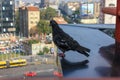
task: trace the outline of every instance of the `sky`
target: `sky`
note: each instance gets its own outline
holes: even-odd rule
[[[40,2],[40,0],[23,0],[21,1],[30,2],[36,2],[34,1]],[[59,0],[62,1],[88,1],[86,0]],[[95,1],[100,1],[98,0],[92,0]],[[54,0],[49,0],[52,1],[56,1]],[[15,0],[17,1],[19,0]]]

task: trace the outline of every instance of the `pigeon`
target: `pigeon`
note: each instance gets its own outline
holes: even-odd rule
[[[52,28],[53,41],[55,44],[63,53],[61,57],[65,58],[63,57],[65,57],[65,53],[64,55],[65,52],[70,50],[75,51],[76,51],[81,54],[85,55],[87,58],[89,55],[90,49],[87,48],[82,46],[75,40],[69,35],[62,30],[59,26],[56,21],[52,19],[51,21],[50,19],[50,25]]]

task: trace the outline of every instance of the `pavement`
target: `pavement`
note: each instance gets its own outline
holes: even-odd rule
[[[29,56],[24,56],[24,58],[26,58],[28,62],[26,66],[18,67],[4,69],[0,69],[0,79],[3,78],[8,78],[6,79],[11,78],[26,78],[26,76],[24,74],[29,71],[33,71],[37,73],[38,74],[34,77],[55,77],[55,75],[53,73],[58,70],[58,68],[56,64],[55,58],[52,58],[54,57],[50,55],[46,55],[44,56],[33,56],[35,57],[31,56],[33,57]]]

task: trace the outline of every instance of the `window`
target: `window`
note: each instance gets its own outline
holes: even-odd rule
[[[32,11],[30,14],[33,15]]]
[[[34,21],[37,23],[38,23],[38,21]]]
[[[37,19],[37,17],[34,18]]]
[[[8,21],[9,20],[6,16],[6,21]]]
[[[115,4],[111,3],[110,2],[109,6],[115,6]]]
[[[4,27],[3,32],[6,32],[6,29]]]
[[[3,5],[2,9],[5,10],[5,7]]]
[[[31,24],[33,24],[33,21],[31,21]]]
[[[13,4],[11,0],[10,3],[11,6]]]
[[[13,26],[13,23],[11,21],[10,26]]]

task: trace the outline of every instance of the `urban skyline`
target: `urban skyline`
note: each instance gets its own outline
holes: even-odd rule
[[[28,2],[40,2],[42,0],[23,0],[21,1]],[[66,1],[64,2],[71,1],[90,1],[88,0],[65,0]],[[101,1],[99,0],[89,0],[92,1]],[[52,1],[57,1],[55,0],[49,0]],[[64,0],[58,0],[60,1],[64,1]],[[20,0],[16,0],[14,1],[18,1]]]

